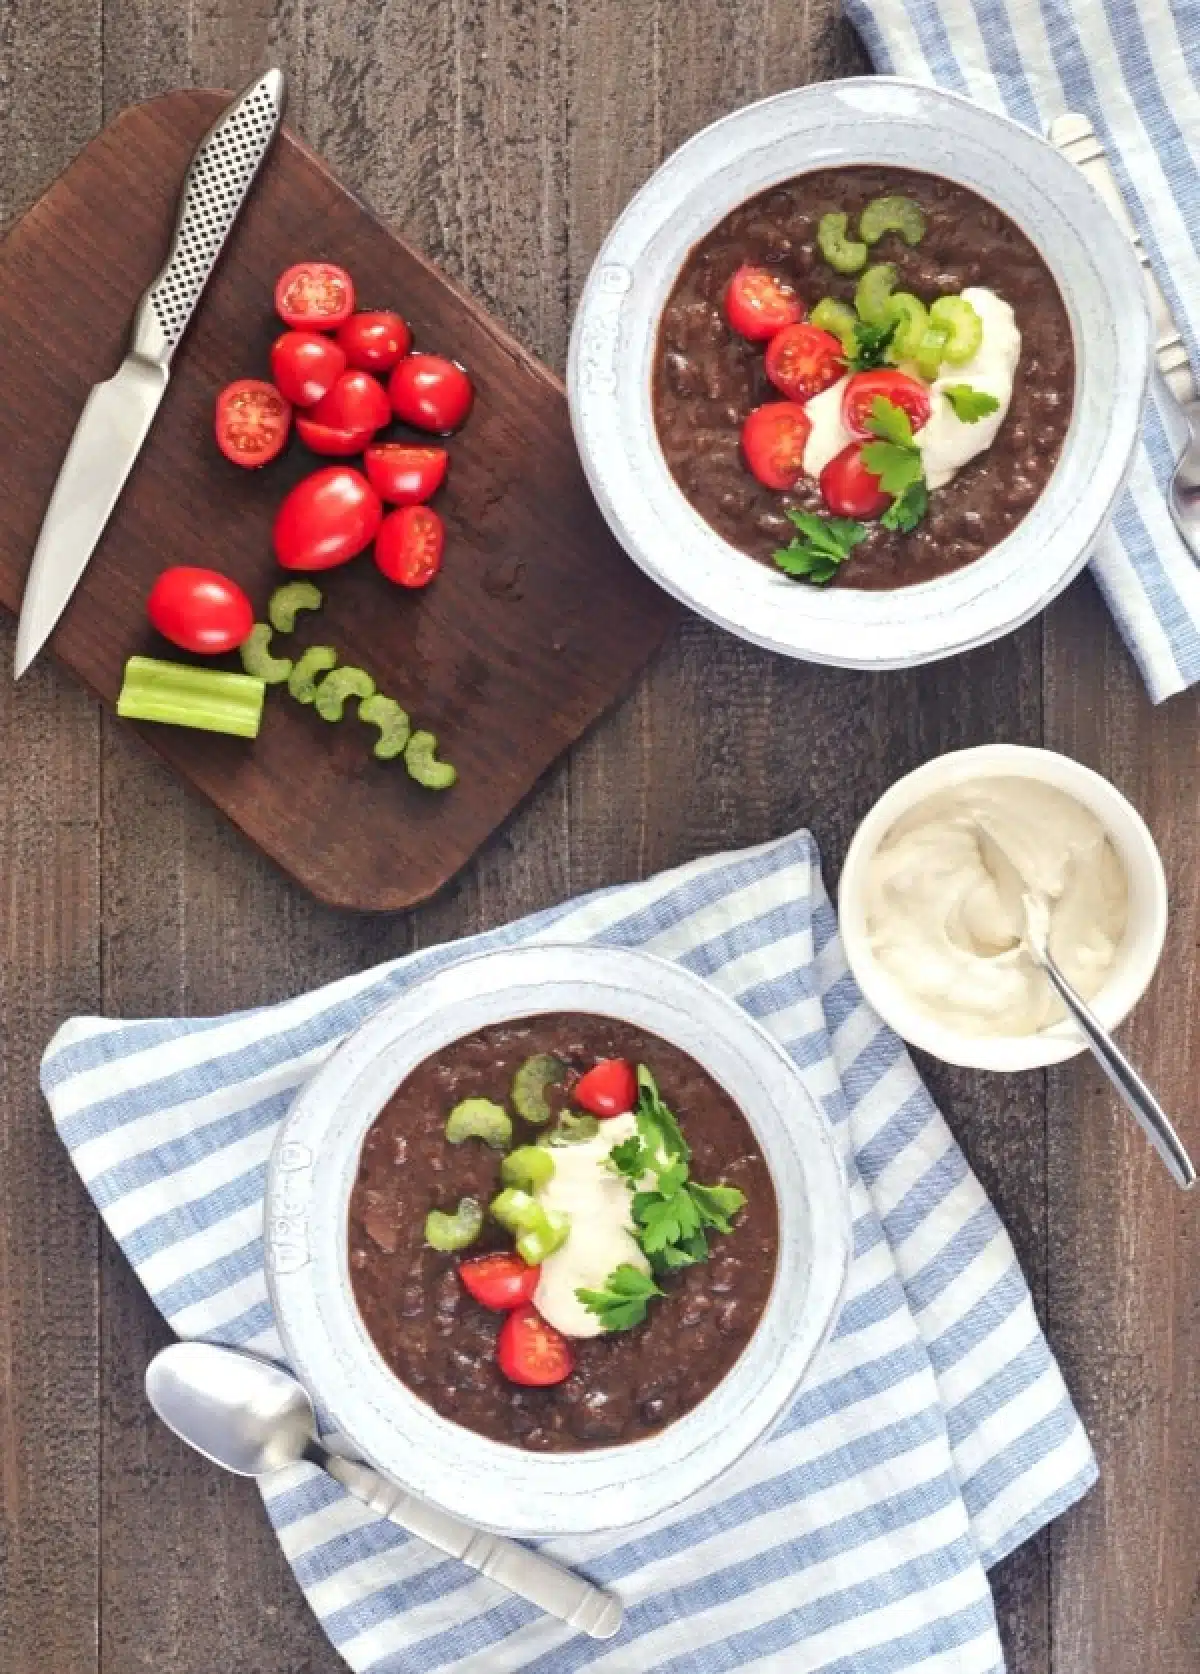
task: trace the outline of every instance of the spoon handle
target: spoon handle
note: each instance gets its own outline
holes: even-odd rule
[[[357,1498],[380,1515],[479,1572],[563,1622],[596,1639],[611,1639],[620,1629],[624,1610],[618,1598],[514,1540],[488,1533],[429,1504],[365,1466],[315,1448],[308,1455]]]
[[[1159,1154],[1177,1185],[1186,1190],[1196,1184],[1196,1171],[1184,1146],[1167,1115],[1151,1090],[1102,1025],[1049,957],[1045,955],[1043,967],[1049,979],[1083,1032],[1098,1063]]]

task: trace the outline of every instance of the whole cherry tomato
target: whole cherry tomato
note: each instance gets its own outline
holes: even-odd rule
[[[445,534],[444,525],[437,512],[424,505],[409,505],[388,514],[379,525],[374,554],[376,565],[389,580],[409,588],[420,588],[431,582],[441,568]]]
[[[332,263],[310,261],[296,264],[286,269],[277,280],[274,295],[276,312],[287,326],[295,329],[330,330],[339,325],[353,313],[355,298],[353,280],[344,269]]]
[[[765,356],[765,374],[788,400],[804,403],[838,381],[846,371],[846,362],[841,343],[831,334],[809,323],[799,323],[784,328],[769,341]]]
[[[218,394],[215,413],[215,434],[219,449],[228,460],[244,468],[258,468],[276,457],[285,446],[291,422],[291,407],[276,388],[263,380],[241,379],[229,384]]]
[[[573,1089],[572,1098],[581,1108],[600,1118],[609,1118],[632,1111],[638,1102],[637,1071],[629,1061],[618,1059],[600,1060],[587,1071]]]
[[[819,485],[822,496],[832,512],[839,516],[860,519],[877,517],[891,503],[892,497],[881,489],[879,477],[868,470],[862,458],[863,442],[852,442],[828,463],[820,474]]]
[[[450,432],[460,427],[470,412],[474,396],[473,386],[465,370],[454,362],[436,354],[416,353],[408,356],[399,362],[389,379],[388,392],[395,417],[415,427],[441,434]]]
[[[443,448],[382,441],[366,448],[364,462],[367,476],[384,501],[398,505],[414,505],[429,500],[445,478],[449,461],[448,453]]]
[[[855,435],[866,437],[872,434],[866,422],[872,415],[873,402],[880,397],[906,412],[914,432],[923,427],[930,415],[930,397],[927,387],[918,380],[898,371],[877,370],[855,374],[846,384],[842,401],[842,414],[845,425]]]
[[[507,1312],[521,1305],[531,1303],[541,1275],[541,1266],[527,1264],[517,1255],[500,1252],[481,1256],[459,1263],[458,1273],[463,1285],[474,1299],[493,1311]]]
[[[792,402],[782,401],[763,405],[751,411],[744,422],[741,435],[741,446],[747,465],[755,477],[767,487],[781,491],[793,488],[803,474],[804,453],[812,428],[810,421],[802,406]]]
[[[328,393],[303,415],[311,422],[346,432],[367,431],[372,434],[391,420],[391,409],[388,399],[379,381],[366,371],[355,369],[342,373]]]
[[[173,644],[189,652],[214,655],[237,649],[249,635],[255,623],[251,602],[240,586],[213,569],[178,565],[160,573],[147,599],[147,614],[154,629]]]
[[[804,306],[792,285],[781,276],[765,268],[745,264],[734,273],[725,293],[724,306],[727,321],[735,332],[753,341],[767,341],[785,327],[800,322],[804,316]]]
[[[393,312],[356,312],[337,329],[336,340],[343,350],[350,366],[374,372],[388,372],[410,351],[412,340],[411,330],[401,316]]]
[[[565,1337],[541,1317],[531,1305],[525,1304],[509,1313],[500,1329],[496,1347],[496,1358],[501,1373],[512,1382],[526,1386],[543,1387],[563,1382],[571,1373],[574,1366],[573,1354]]]
[[[346,368],[345,352],[328,337],[312,331],[286,331],[275,340],[270,352],[271,373],[276,386],[282,395],[296,407],[309,408],[329,392]]]
[[[323,570],[345,563],[362,551],[373,540],[382,519],[382,505],[378,495],[361,473],[347,466],[330,466],[316,472],[297,483],[280,504],[273,530],[273,543],[277,559],[284,568],[305,571]]]

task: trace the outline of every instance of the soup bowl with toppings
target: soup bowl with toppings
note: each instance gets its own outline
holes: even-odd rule
[[[734,1004],[680,968],[629,950],[549,946],[496,953],[455,965],[424,982],[355,1033],[305,1089],[282,1128],[269,1168],[266,1211],[268,1283],[288,1357],[327,1415],[373,1465],[434,1502],[481,1525],[520,1534],[585,1532],[642,1520],[686,1498],[716,1477],[763,1433],[794,1392],[835,1318],[851,1252],[846,1186],[831,1134],[784,1051]]]
[[[1040,610],[1081,568],[1124,483],[1136,445],[1150,364],[1150,326],[1137,263],[1121,231],[1075,168],[1038,136],[959,97],[886,77],[816,85],[769,99],[715,123],[670,158],[633,199],[606,240],[583,292],[572,336],[567,380],[576,437],[594,493],[617,536],[644,569],[696,610],[749,639],[810,660],[862,667],[909,666],[996,638]]]

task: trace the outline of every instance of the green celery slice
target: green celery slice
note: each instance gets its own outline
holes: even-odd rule
[[[321,682],[316,691],[315,704],[318,713],[325,721],[336,722],[342,720],[346,699],[353,697],[368,701],[375,693],[375,681],[362,669],[352,665],[343,665],[334,669]]]
[[[904,292],[892,293],[889,304],[890,317],[896,321],[896,329],[888,349],[888,359],[893,363],[916,358],[929,328],[929,316],[926,307],[915,294]]]
[[[281,684],[287,680],[294,666],[292,659],[273,656],[270,648],[273,631],[269,623],[256,623],[239,649],[244,670],[247,675],[260,679],[267,685]]]
[[[390,760],[402,755],[411,733],[409,715],[394,698],[377,693],[359,703],[358,720],[378,728],[380,735],[371,752],[379,759]]]
[[[873,245],[889,231],[897,232],[910,247],[919,243],[925,232],[924,216],[915,201],[903,195],[891,195],[870,200],[860,216],[860,236],[869,245]]]
[[[487,1098],[471,1097],[461,1101],[452,1109],[445,1126],[445,1138],[451,1144],[459,1144],[470,1138],[479,1138],[493,1148],[504,1150],[511,1144],[513,1135],[511,1118],[502,1106]]]
[[[545,1185],[553,1178],[555,1171],[554,1161],[548,1149],[540,1145],[520,1146],[504,1158],[501,1165],[501,1177],[505,1185],[531,1192]]]
[[[425,1220],[425,1241],[434,1249],[445,1252],[452,1252],[466,1247],[478,1237],[483,1225],[483,1210],[478,1200],[464,1196],[453,1213],[437,1210],[430,1211]]]
[[[249,675],[167,662],[135,655],[127,661],[116,713],[125,718],[179,726],[249,738],[257,737],[260,728],[266,689],[263,679]]]
[[[525,1060],[518,1068],[514,1075],[511,1092],[512,1103],[518,1114],[528,1123],[539,1126],[549,1121],[553,1113],[547,1101],[546,1092],[550,1086],[562,1085],[566,1078],[567,1066],[561,1059],[551,1054],[537,1054]]]
[[[568,1216],[562,1212],[539,1209],[540,1219],[517,1233],[515,1239],[517,1252],[529,1266],[538,1266],[564,1244],[570,1231],[570,1221]]]
[[[891,295],[897,282],[897,271],[895,265],[890,263],[874,264],[866,270],[858,282],[855,293],[855,305],[861,319],[872,325],[883,325],[889,322],[889,307]]]
[[[308,705],[315,703],[317,676],[336,667],[338,659],[337,651],[331,646],[314,646],[306,650],[296,662],[288,679],[288,691],[297,702]]]
[[[868,253],[866,244],[851,240],[847,235],[848,217],[845,212],[830,212],[823,215],[818,223],[817,240],[823,258],[837,273],[848,274],[858,272],[865,264]]]
[[[323,601],[321,592],[312,582],[296,581],[282,585],[273,592],[268,603],[268,616],[271,624],[278,632],[288,634],[294,631],[296,615],[303,611],[315,611],[321,608]]]
[[[931,304],[929,312],[931,325],[947,334],[942,357],[952,365],[962,365],[969,361],[979,349],[983,339],[983,323],[978,313],[966,299],[959,295],[940,296]]]
[[[405,748],[405,763],[410,776],[423,787],[436,790],[448,789],[457,782],[457,771],[450,763],[436,759],[437,743],[436,735],[431,732],[418,730],[412,733]]]
[[[857,348],[855,329],[858,322],[854,310],[847,304],[831,297],[823,297],[813,308],[810,317],[812,324],[838,337],[847,356],[853,355]]]

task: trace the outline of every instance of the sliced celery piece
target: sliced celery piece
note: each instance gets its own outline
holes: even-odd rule
[[[315,702],[317,711],[324,720],[335,723],[342,719],[346,700],[352,696],[367,701],[375,694],[375,682],[365,671],[352,665],[343,665],[330,672],[317,687]]]
[[[332,669],[337,665],[338,655],[336,650],[329,646],[315,646],[306,650],[296,662],[288,681],[288,691],[296,701],[306,705],[314,704],[316,697],[316,684],[318,675]]]
[[[287,680],[294,666],[292,659],[273,656],[270,648],[273,631],[269,623],[256,623],[239,649],[242,662],[246,674],[260,679],[267,685],[281,684]]]
[[[121,717],[253,738],[259,733],[266,689],[264,680],[249,675],[172,663],[135,655],[128,660],[116,710]]]
[[[425,788],[440,790],[449,788],[457,782],[457,771],[450,763],[436,759],[437,739],[435,734],[421,730],[412,733],[405,748],[405,763],[410,776]]]
[[[321,592],[312,582],[294,581],[281,586],[273,592],[268,603],[268,614],[271,625],[279,632],[288,634],[294,631],[296,616],[302,611],[315,611],[320,609],[323,601]]]
[[[378,693],[361,701],[358,712],[359,720],[379,729],[379,737],[373,747],[373,754],[379,759],[390,760],[402,755],[410,737],[411,729],[408,714],[395,699]]]

